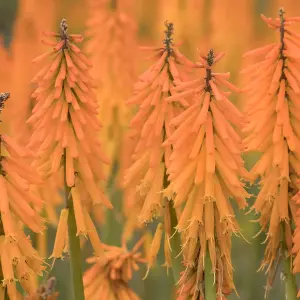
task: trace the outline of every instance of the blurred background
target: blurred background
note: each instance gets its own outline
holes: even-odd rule
[[[260,19],[261,12],[270,17],[275,17],[280,6],[284,6],[286,13],[291,16],[300,16],[300,1],[289,0],[137,0],[127,1],[126,11],[137,25],[136,40],[139,45],[160,45],[163,38],[164,23],[165,19],[174,23],[175,33],[175,41],[182,43],[180,47],[181,52],[193,61],[197,61],[197,48],[205,52],[210,48],[227,53],[225,57],[217,67],[224,72],[231,72],[231,80],[238,85],[242,84],[238,76],[243,64],[241,57],[243,52],[273,41],[277,36]],[[32,91],[30,82],[36,72],[31,64],[33,58],[47,49],[41,42],[41,32],[45,30],[57,30],[61,19],[66,18],[69,25],[69,31],[73,33],[85,33],[88,14],[87,0],[0,0],[0,33],[2,41],[0,48],[0,91],[12,91],[12,100],[7,106],[13,117],[11,131],[18,135],[18,130],[22,124],[13,120],[20,120],[20,115],[26,116],[23,99],[29,98]],[[264,251],[264,235],[252,239],[259,229],[256,223],[250,221],[256,218],[253,214],[244,215],[244,212],[236,212],[244,235],[248,242],[233,236],[233,260],[235,271],[235,280],[240,299],[247,300],[264,298],[266,278],[262,272],[257,273]],[[136,275],[130,284],[143,300],[162,300],[171,299],[174,292],[174,282],[171,275],[167,276],[165,269],[159,266],[165,261],[161,253],[156,267],[145,280],[140,279],[144,276],[145,268]],[[114,173],[107,189],[116,209],[110,217],[110,229],[106,226],[98,226],[103,242],[120,245],[120,237],[123,225],[121,216],[122,192],[113,183]],[[56,276],[61,299],[70,299],[68,264],[67,260],[57,262],[51,275]],[[284,285],[280,279],[280,267],[268,299],[284,299]],[[149,63],[142,60],[142,55],[136,55],[136,74],[144,71]],[[247,167],[250,168],[256,161],[258,154],[250,153],[244,156]],[[50,228],[47,252],[51,254],[55,231]],[[87,244],[84,248],[85,257],[92,255],[92,249]],[[243,103],[243,97],[231,99],[241,108]],[[250,191],[254,196],[257,192],[256,187],[251,187]],[[238,299],[237,295],[231,295],[228,299]],[[137,235],[132,242],[138,240]]]

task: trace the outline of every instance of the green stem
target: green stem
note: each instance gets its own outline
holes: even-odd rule
[[[285,227],[285,223],[281,222],[282,241],[281,242],[281,254],[283,257],[284,261],[283,261],[285,288],[286,295],[285,299],[288,300],[296,300],[297,298],[297,290],[296,279],[292,271],[291,257],[288,250],[286,242]]]
[[[211,261],[208,250],[205,256],[205,270],[204,274],[205,284],[205,300],[216,300],[216,286],[214,280],[214,275],[212,271],[212,265]]]
[[[116,10],[117,8],[117,0],[111,0],[110,6],[112,10]]]
[[[171,221],[171,233],[172,239],[171,237],[170,241],[172,252],[172,270],[175,282],[176,283],[179,281],[180,277],[180,273],[182,269],[181,260],[181,254],[180,257],[176,257],[181,251],[181,241],[180,236],[178,232],[175,233],[177,224],[178,224],[176,212],[173,206],[173,201],[168,201],[169,205],[169,209]]]
[[[4,229],[1,217],[0,215],[0,235],[5,235]],[[7,286],[5,286],[4,295],[4,300],[9,300],[8,291]],[[2,158],[2,149],[1,145],[2,139],[1,134],[0,137],[0,158]],[[1,282],[4,278],[2,270],[2,266],[1,268],[1,277],[0,275],[1,280]],[[2,175],[2,165],[0,162],[0,172]]]
[[[77,229],[74,210],[73,202],[72,197],[70,191],[72,190],[68,186],[66,182],[66,163],[65,166],[64,182],[65,192],[65,197],[66,205],[69,210],[68,221],[69,248],[70,260],[70,265],[72,281],[73,300],[85,300],[84,293],[83,282],[82,277],[83,279],[82,264],[82,259],[79,236],[78,238],[77,233]],[[66,152],[65,155],[66,158]]]
[[[297,298],[297,289],[296,280],[294,274],[292,273],[291,258],[291,257],[284,254],[284,264],[285,282],[286,300],[296,300]]]
[[[116,158],[112,166],[110,177],[107,184],[107,193],[112,204],[114,209],[112,210],[107,210],[106,215],[106,221],[103,230],[102,239],[105,243],[116,246],[120,245],[123,227],[122,223],[118,221],[118,216],[122,216],[122,199],[123,195],[121,189],[120,191],[117,185],[117,180],[119,173],[119,163]]]
[[[181,252],[181,241],[180,236],[178,232],[176,232],[176,228],[178,223],[176,212],[173,205],[173,201],[169,201],[167,198],[165,201],[165,205],[168,206],[170,216],[171,230],[171,234],[170,243],[172,251],[172,271],[175,282],[176,284],[180,279],[180,275],[182,267],[181,263],[182,259],[181,255],[178,254]],[[169,185],[168,176],[165,167],[163,183],[164,189],[166,189]],[[164,134],[165,136],[165,132],[164,130]]]
[[[72,198],[68,202],[69,213],[68,222],[69,244],[70,260],[71,272],[72,276],[74,300],[81,300],[85,299],[84,297],[84,293],[82,275],[82,261],[80,243],[78,236],[76,236],[77,229]]]

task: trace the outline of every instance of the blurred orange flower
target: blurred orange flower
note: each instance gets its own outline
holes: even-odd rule
[[[115,246],[103,245],[105,252],[105,256],[102,258],[90,258],[86,261],[90,262],[95,264],[84,273],[85,298],[90,300],[102,298],[105,299],[112,299],[121,300],[125,299],[130,300],[138,300],[139,298],[129,286],[128,283],[132,278],[134,271],[139,270],[139,263],[144,263],[147,261],[142,257],[142,253],[138,251],[145,241],[143,236],[130,251],[124,247],[120,248]]]
[[[52,28],[54,24],[56,8],[55,0],[45,0],[41,2],[38,0],[23,0],[18,4],[16,20],[14,24],[14,29],[11,47],[12,64],[11,71],[13,80],[11,80],[11,93],[15,96],[11,100],[7,107],[10,119],[9,123],[16,140],[23,145],[27,142],[31,132],[30,124],[26,124],[26,121],[30,115],[33,103],[30,96],[35,86],[31,83],[31,79],[38,70],[38,66],[32,66],[31,61],[34,57],[38,55],[40,51],[44,51],[46,46],[39,42],[42,37],[40,30],[41,26],[45,26],[45,28]]]
[[[120,156],[124,131],[127,127],[131,113],[125,101],[130,95],[135,75],[136,33],[137,29],[134,20],[123,10],[123,6],[128,1],[116,1],[112,8],[109,0],[88,0],[90,16],[87,22],[87,30],[86,35],[91,38],[87,41],[86,51],[90,54],[91,60],[94,66],[91,73],[97,88],[96,92],[99,97],[99,117],[103,124],[103,128],[100,134],[111,160],[116,161],[120,164]]]

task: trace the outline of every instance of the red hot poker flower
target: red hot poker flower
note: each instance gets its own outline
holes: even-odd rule
[[[76,291],[76,297],[84,297],[83,285],[80,265],[81,253],[79,235],[88,236],[94,249],[96,256],[102,256],[103,252],[97,232],[89,214],[94,205],[103,205],[111,209],[112,205],[105,195],[103,185],[106,179],[101,165],[109,163],[108,158],[104,155],[102,147],[98,139],[98,135],[101,125],[97,117],[98,113],[98,106],[96,97],[92,90],[93,86],[89,70],[93,66],[77,45],[84,39],[81,35],[73,34],[68,34],[68,28],[65,18],[61,23],[60,33],[49,32],[44,34],[55,39],[47,43],[53,46],[52,50],[36,58],[34,62],[47,61],[43,69],[35,76],[34,81],[38,86],[33,95],[37,102],[28,121],[33,124],[33,134],[28,145],[37,150],[39,158],[36,162],[46,175],[53,176],[56,172],[63,171],[65,198],[65,207],[61,213],[54,248],[51,257],[61,258],[65,246],[69,244],[73,286]]]
[[[259,221],[262,231],[267,232],[265,255],[261,267],[266,269],[269,274],[269,278],[266,293],[271,287],[272,279],[277,268],[277,262],[282,256],[278,253],[283,252],[286,257],[290,256],[292,248],[292,224],[296,214],[296,206],[291,200],[292,196],[299,190],[298,178],[299,170],[300,139],[299,122],[300,118],[299,109],[300,79],[297,69],[299,65],[299,37],[288,27],[300,18],[285,18],[283,9],[280,9],[278,18],[273,20],[262,15],[262,18],[270,28],[275,29],[279,34],[279,41],[269,45],[247,52],[244,56],[256,58],[258,62],[248,67],[241,72],[246,76],[247,83],[245,90],[248,94],[245,111],[248,123],[244,130],[249,136],[244,140],[247,152],[253,150],[262,152],[262,156],[251,171],[252,179],[260,178],[261,189],[252,208],[260,214]]]
[[[28,122],[33,123],[35,130],[30,140],[30,146],[39,145],[38,153],[42,158],[40,164],[46,164],[47,175],[54,173],[62,167],[65,157],[67,168],[67,183],[69,187],[74,186],[75,175],[82,182],[94,203],[102,203],[109,207],[112,207],[101,190],[96,186],[104,179],[97,162],[108,163],[95,133],[101,126],[97,118],[97,101],[92,89],[91,77],[88,72],[91,64],[76,44],[82,41],[83,37],[75,34],[68,35],[65,20],[62,21],[62,34],[50,33],[45,33],[46,36],[52,36],[58,40],[52,50],[36,58],[34,63],[46,59],[50,61],[35,77],[38,87],[32,95],[37,99],[37,103]]]
[[[180,299],[188,299],[190,292],[197,300],[205,292],[199,288],[204,272],[205,276],[213,272],[214,276],[223,280],[217,280],[217,291],[219,295],[235,289],[232,276],[233,269],[231,261],[231,235],[240,233],[233,209],[229,200],[233,198],[242,210],[247,206],[246,200],[249,196],[239,178],[248,178],[241,155],[243,148],[241,138],[232,126],[243,127],[243,116],[228,98],[229,92],[222,91],[224,87],[235,92],[241,91],[228,81],[229,73],[215,73],[212,66],[222,58],[223,53],[216,55],[211,49],[206,56],[200,56],[200,63],[205,67],[206,73],[205,77],[180,84],[172,89],[178,93],[166,99],[170,102],[187,102],[188,98],[192,99],[186,110],[171,121],[171,125],[176,128],[164,145],[173,145],[173,150],[168,168],[169,180],[176,195],[174,199],[175,208],[185,206],[178,220],[177,230],[182,233],[184,257],[184,262],[186,269],[181,278]],[[205,262],[208,258],[211,262],[212,270],[208,269]],[[191,290],[185,286],[191,286]]]
[[[67,24],[64,19],[61,23],[61,33],[46,32],[45,35],[57,40],[48,42],[53,45],[53,49],[37,58],[33,62],[48,61],[44,68],[36,75],[33,81],[37,83],[38,87],[33,94],[37,101],[32,115],[27,122],[34,124],[34,131],[28,146],[37,147],[39,159],[36,163],[50,176],[60,170],[65,170],[64,178],[73,198],[75,215],[77,227],[77,234],[88,235],[93,227],[89,227],[85,216],[93,205],[103,204],[109,208],[113,208],[101,187],[105,179],[101,167],[101,163],[108,163],[108,160],[104,154],[100,143],[97,137],[97,131],[102,127],[97,117],[97,110],[98,106],[96,97],[92,90],[92,83],[89,71],[92,65],[76,44],[84,40],[81,35],[67,33]]]
[[[169,164],[171,152],[171,146],[162,148],[162,143],[171,135],[174,129],[170,125],[171,120],[183,109],[182,103],[171,103],[166,100],[172,93],[172,89],[180,82],[185,79],[186,75],[184,69],[180,69],[180,65],[184,68],[189,67],[194,67],[195,65],[182,55],[177,48],[173,46],[173,24],[166,22],[166,27],[164,43],[164,47],[147,47],[143,49],[151,51],[156,61],[152,66],[139,77],[139,81],[134,86],[134,96],[129,99],[126,103],[138,106],[138,110],[130,124],[130,136],[135,141],[135,145],[132,156],[133,163],[125,172],[125,177],[124,184],[126,189],[131,189],[130,197],[132,197],[131,203],[136,203],[137,206],[141,206],[141,211],[139,217],[140,223],[146,223],[151,222],[153,218],[160,217],[165,218],[164,225],[166,233],[170,238],[171,232],[169,205],[169,201],[162,192],[167,188],[168,183],[166,179],[166,168]]]
[[[41,274],[44,269],[43,260],[32,246],[30,239],[25,235],[23,227],[25,225],[33,231],[37,233],[41,232],[44,228],[43,220],[36,211],[40,209],[43,204],[39,197],[32,193],[32,185],[41,184],[41,180],[39,175],[30,165],[26,163],[26,158],[35,156],[32,152],[16,143],[12,138],[4,134],[0,135],[0,192],[1,196],[0,207],[0,214],[1,218],[0,227],[0,257],[2,273],[3,286],[7,291],[10,299],[21,299],[21,294],[17,291],[16,280],[20,282],[22,288],[26,293],[31,294],[36,290],[35,277]],[[0,113],[4,105],[4,101],[9,98],[9,93],[2,93],[0,96]]]

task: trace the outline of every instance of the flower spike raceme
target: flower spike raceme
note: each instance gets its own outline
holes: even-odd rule
[[[22,299],[15,282],[18,280],[22,288],[27,294],[35,293],[36,287],[35,281],[36,275],[40,275],[45,268],[43,260],[32,246],[30,239],[24,233],[24,225],[36,233],[38,233],[44,230],[43,219],[37,214],[36,209],[42,207],[43,203],[32,191],[32,185],[41,184],[41,177],[38,173],[34,171],[30,165],[26,163],[26,159],[34,157],[34,155],[31,151],[18,145],[11,137],[1,132],[0,139],[0,191],[1,195],[0,212],[0,254],[2,281],[2,285],[0,289],[0,298],[4,300],[4,294],[8,295],[12,299]],[[6,100],[10,97],[10,93],[0,93],[0,111],[1,113]]]
[[[162,143],[172,134],[173,129],[170,125],[171,120],[182,111],[183,107],[182,103],[171,103],[165,99],[172,94],[172,88],[179,82],[183,81],[187,77],[186,73],[187,69],[196,66],[182,55],[179,51],[173,44],[173,24],[166,22],[165,38],[163,41],[163,47],[143,47],[144,50],[148,50],[152,52],[152,57],[157,60],[147,71],[140,75],[139,80],[134,86],[134,94],[126,103],[138,106],[138,110],[130,124],[130,137],[136,142],[132,156],[133,163],[125,172],[125,178],[124,183],[125,189],[133,191],[128,193],[133,200],[129,201],[135,205],[141,207],[139,218],[140,223],[149,223],[155,218],[160,218],[163,222],[163,231],[158,226],[157,230],[159,233],[154,240],[156,247],[153,247],[153,252],[149,264],[149,268],[153,266],[156,255],[160,247],[160,239],[165,231],[165,252],[170,252],[169,240],[173,233],[175,225],[176,215],[171,201],[172,193],[168,193],[168,182],[166,174],[166,169],[169,163],[171,152],[171,146],[162,148]],[[175,244],[177,238],[177,233],[170,242]],[[165,264],[170,268],[171,262],[169,261]]]
[[[93,266],[86,271],[84,275],[84,282],[86,299],[95,300],[100,298],[107,299],[113,299],[120,300],[124,299],[131,300],[138,300],[140,299],[129,286],[128,283],[132,278],[134,271],[139,270],[139,263],[144,263],[147,261],[142,257],[142,253],[139,251],[144,241],[144,236],[135,245],[130,251],[123,247],[121,248],[115,246],[103,245],[107,260],[96,259],[92,257],[87,260],[89,263],[93,263]]]
[[[44,35],[57,40],[48,42],[54,47],[48,52],[34,59],[34,63],[45,62],[44,68],[35,76],[34,81],[39,85],[32,96],[37,99],[32,115],[27,122],[33,124],[34,131],[29,143],[32,148],[38,149],[37,153],[39,157],[35,162],[47,177],[62,171],[64,180],[66,206],[61,212],[55,243],[52,255],[53,258],[61,258],[63,250],[66,245],[68,236],[73,280],[74,299],[84,299],[81,269],[81,252],[78,236],[88,236],[94,249],[96,256],[102,256],[103,254],[100,241],[90,215],[93,206],[103,204],[109,208],[113,208],[104,194],[102,186],[105,178],[100,166],[108,162],[96,135],[102,124],[98,121],[97,114],[98,105],[96,97],[92,90],[92,84],[89,72],[91,64],[76,44],[83,40],[82,35],[68,34],[68,25],[64,18],[61,23],[60,33],[45,32]]]
[[[244,87],[248,97],[246,103],[245,112],[248,124],[244,129],[248,136],[244,140],[247,151],[259,151],[263,154],[251,171],[252,180],[260,178],[261,189],[252,208],[256,212],[260,214],[259,221],[262,231],[267,232],[265,254],[260,269],[265,269],[269,276],[266,289],[266,294],[270,289],[279,263],[283,258],[286,275],[286,291],[287,299],[296,299],[296,286],[295,279],[291,272],[293,224],[296,220],[296,205],[292,198],[300,188],[297,175],[300,171],[299,166],[300,111],[299,100],[300,89],[299,56],[300,43],[298,35],[288,28],[295,22],[299,22],[300,18],[285,18],[283,7],[279,11],[279,17],[273,20],[262,15],[262,19],[271,28],[276,30],[279,35],[279,41],[275,43],[247,52],[244,57],[251,57],[256,59],[257,63],[248,67],[242,71],[248,84]]]
[[[171,144],[173,148],[168,169],[168,178],[176,195],[174,201],[175,208],[184,206],[178,221],[177,230],[182,236],[182,248],[186,269],[179,282],[178,299],[205,299],[215,299],[218,294],[222,300],[223,296],[235,290],[232,273],[233,269],[231,259],[231,234],[240,235],[240,231],[230,202],[230,198],[234,199],[240,209],[244,209],[247,205],[246,199],[250,196],[245,190],[241,180],[249,177],[240,154],[243,149],[242,140],[233,126],[240,128],[244,126],[243,115],[231,102],[228,97],[231,92],[240,92],[241,90],[228,81],[230,73],[217,73],[213,71],[214,65],[223,57],[224,53],[215,54],[213,50],[209,50],[208,55],[200,55],[199,59],[200,63],[205,69],[205,75],[195,80],[184,82],[173,88],[174,94],[166,100],[170,103],[183,102],[190,102],[184,112],[173,118],[170,124],[176,128],[164,144],[166,146]],[[230,91],[222,91],[225,87]],[[201,285],[204,281],[205,288]]]

